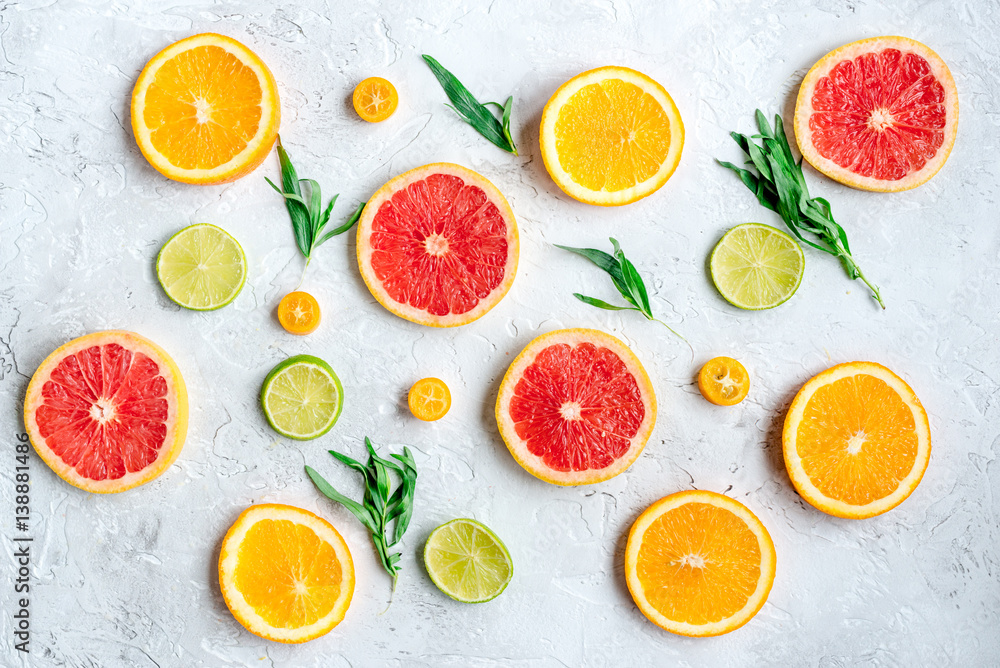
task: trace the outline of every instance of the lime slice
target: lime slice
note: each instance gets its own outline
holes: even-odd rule
[[[737,307],[750,310],[759,310],[772,308],[785,302],[795,293],[801,282],[804,271],[804,258],[801,248],[795,239],[778,229],[758,223],[746,223],[734,227],[725,234],[714,248],[709,260],[711,276],[718,290],[727,301]]]
[[[484,525],[472,519],[455,519],[436,528],[427,539],[424,551],[424,562],[431,579],[440,590],[457,601],[468,603],[479,603],[491,600],[503,592],[512,577],[513,567],[510,555],[502,541]]]
[[[262,408],[269,423],[277,432],[289,438],[303,440],[316,438],[326,433],[336,422],[342,410],[343,389],[338,377],[330,366],[323,360],[310,355],[299,355],[290,358],[276,366],[265,379],[261,391]]]
[[[220,228],[210,224],[195,224],[180,230],[167,241],[159,252],[156,265],[157,278],[169,298],[184,308],[202,311],[218,309],[232,302],[243,288],[247,272],[245,254],[239,243],[229,234]]]

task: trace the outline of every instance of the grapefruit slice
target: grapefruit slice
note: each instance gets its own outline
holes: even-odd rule
[[[466,324],[482,316],[495,306],[508,291],[515,277],[519,247],[515,218],[505,198],[486,178],[461,166],[447,163],[436,163],[417,168],[392,179],[371,197],[358,224],[357,255],[362,277],[375,298],[392,313],[416,323],[437,327],[450,327]]]
[[[905,37],[883,36],[850,43],[827,54],[809,70],[801,85],[796,104],[794,123],[795,134],[802,155],[813,167],[836,181],[859,189],[888,192],[907,190],[921,185],[939,171],[947,159],[955,141],[959,107],[956,86],[947,66],[937,54],[925,45]]]
[[[496,417],[500,433],[515,460],[531,474],[547,482],[565,486],[597,483],[612,478],[627,469],[640,454],[652,431],[656,416],[656,401],[652,384],[638,359],[620,340],[606,333],[589,329],[566,329],[548,333],[535,338],[512,363],[501,384],[496,405]]]
[[[90,492],[109,493],[125,491],[154,479],[167,469],[179,454],[185,441],[188,414],[187,393],[180,371],[167,353],[154,343],[134,333],[123,331],[102,331],[71,340],[49,355],[37,369],[28,386],[24,407],[24,423],[31,442],[38,454],[54,472],[70,484]]]

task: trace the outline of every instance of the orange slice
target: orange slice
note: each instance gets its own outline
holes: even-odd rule
[[[588,329],[564,329],[544,334],[531,341],[512,363],[504,377],[499,390],[495,412],[500,434],[515,460],[529,473],[549,483],[566,486],[598,483],[624,472],[640,455],[655,425],[657,408],[653,386],[640,361],[622,341],[604,332]]]
[[[261,59],[240,42],[222,35],[206,33],[190,37],[170,45],[151,59],[139,75],[132,94],[131,117],[134,136],[142,153],[154,168],[168,178],[191,184],[217,184],[235,180],[253,171],[267,156],[277,136],[280,118],[280,106],[275,79]]]
[[[451,396],[449,388],[441,379],[430,377],[417,381],[411,388],[408,394],[408,404],[411,412],[414,416],[423,421],[435,421],[443,417],[449,411],[451,404]]]
[[[222,545],[219,561],[219,579],[224,600],[234,616],[246,629],[263,638],[285,643],[301,643],[326,634],[343,619],[351,602],[355,583],[354,567],[349,549],[340,534],[325,520],[306,510],[281,504],[257,504],[246,509],[227,532]]]
[[[684,140],[684,130],[680,115],[671,97],[661,85],[646,75],[625,67],[610,66],[587,71],[569,80],[553,94],[543,110],[540,132],[541,151],[546,169],[559,187],[570,196],[585,203],[607,206],[628,204],[653,193],[669,179],[679,163]]]
[[[750,378],[744,366],[736,359],[730,357],[720,356],[712,359],[701,368],[698,378],[699,389],[705,399],[714,404],[724,406],[731,406],[739,403],[747,396],[750,386]]]
[[[829,514],[845,518],[862,519],[881,514],[895,507],[909,496],[921,480],[929,461],[931,441],[928,417],[919,400],[905,381],[884,366],[870,362],[852,362],[835,366],[810,379],[796,395],[787,413],[783,431],[783,449],[787,471],[797,491],[808,503]]]
[[[636,604],[648,619],[667,631],[686,636],[715,636],[730,632],[745,624],[761,609],[770,591],[775,577],[776,557],[771,537],[759,519],[742,504],[723,495],[706,491],[685,491],[660,499],[639,516],[629,534],[625,556],[626,582]]]
[[[957,89],[947,65],[934,51],[919,42],[905,37],[884,36],[857,41],[838,48],[820,59],[805,75],[797,98],[794,121],[795,135],[803,157],[815,168],[840,183],[864,190],[892,192],[914,188],[924,183],[940,170],[951,152],[956,137],[959,109]]]
[[[277,312],[279,321],[283,328],[290,333],[298,335],[305,335],[313,332],[318,328],[321,320],[321,312],[318,302],[311,294],[301,291],[294,291],[284,296],[279,303]]]
[[[395,112],[398,104],[398,93],[392,83],[382,77],[369,77],[360,82],[353,91],[352,100],[354,109],[363,120],[374,123],[386,120]]]

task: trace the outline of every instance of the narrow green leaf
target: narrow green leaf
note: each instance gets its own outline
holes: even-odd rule
[[[278,155],[283,187],[283,192],[302,196],[299,186],[299,181],[297,173],[287,153],[284,148],[279,134],[277,138],[277,151]]]
[[[583,302],[592,306],[606,310],[632,310],[639,311],[640,309],[635,306],[616,306],[602,300],[577,293],[573,293],[574,297]]]
[[[625,282],[619,262],[615,257],[605,252],[596,249],[571,247],[557,244],[553,244],[557,247],[577,254],[587,259],[609,274],[617,290],[627,299],[631,299],[631,293]]]
[[[378,531],[377,525],[374,517],[368,509],[338,492],[319,474],[315,470],[306,465],[305,469],[308,475],[320,492],[332,500],[344,506],[363,524],[372,532]]]
[[[329,236],[321,236],[330,218],[334,206],[340,194],[335,194],[331,199],[326,208],[320,216],[314,230],[313,240],[313,244],[312,248],[314,249],[321,245]]]

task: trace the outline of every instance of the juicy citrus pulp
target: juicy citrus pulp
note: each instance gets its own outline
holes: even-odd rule
[[[219,227],[209,224],[196,224],[187,227],[174,234],[164,245],[158,254],[156,266],[157,278],[169,298],[182,307],[193,310],[215,310],[231,303],[240,292],[245,282],[247,273],[246,259],[242,248],[235,238]]]
[[[751,619],[765,603],[774,580],[776,560],[773,543],[767,530],[756,516],[742,504],[723,495],[705,491],[685,491],[668,496],[651,505],[636,521],[629,534],[625,555],[625,570],[627,585],[639,609],[650,621],[671,632],[689,636],[715,636],[735,630]]]
[[[362,277],[375,298],[392,313],[416,323],[439,327],[463,325],[479,318],[495,306],[508,291],[515,277],[518,255],[518,235],[514,216],[502,194],[485,177],[457,165],[437,163],[412,170],[391,180],[371,197],[358,223],[357,254]]]
[[[69,483],[87,491],[101,493],[121,492],[154,479],[166,470],[180,453],[186,437],[188,414],[187,392],[181,373],[169,355],[156,344],[134,333],[122,331],[102,331],[77,338],[61,346],[42,362],[29,382],[24,405],[24,424],[35,450],[54,472]]]
[[[500,433],[512,455],[528,472],[547,482],[562,485],[591,484],[612,478],[630,466],[640,454],[653,429],[656,417],[656,401],[651,381],[636,356],[617,338],[599,331],[587,329],[566,329],[544,334],[531,341],[512,363],[501,384],[496,405],[496,417]]]
[[[430,377],[417,381],[411,388],[408,394],[408,403],[411,413],[420,420],[427,421],[435,421],[445,416],[451,405],[451,394],[449,388],[441,379]]]
[[[559,187],[570,196],[585,203],[607,206],[627,204],[646,196],[660,188],[670,177],[679,163],[684,140],[684,130],[680,115],[670,96],[662,86],[646,75],[628,68],[610,66],[587,71],[569,80],[554,93],[544,108],[540,131],[541,151],[546,169]]]
[[[786,467],[795,488],[804,499],[822,511],[839,517],[862,519],[886,512],[905,500],[917,486],[929,462],[930,450],[930,430],[927,415],[919,400],[905,381],[884,366],[870,362],[852,362],[835,366],[810,379],[795,396],[786,416],[783,432],[783,448]]]
[[[283,328],[290,333],[298,335],[305,335],[311,333],[317,329],[321,320],[321,314],[318,302],[311,294],[301,291],[294,291],[284,296],[279,303],[277,312],[279,321]]]
[[[155,169],[169,178],[187,183],[214,184],[235,180],[256,168],[268,154],[276,138],[280,119],[280,105],[275,80],[263,61],[241,43],[223,35],[204,33],[187,38],[168,46],[149,61],[139,76],[132,93],[131,114],[133,132],[141,152]]]
[[[804,78],[797,98],[794,123],[795,135],[803,157],[820,172],[846,185],[872,191],[899,191],[913,188],[927,181],[943,166],[954,144],[958,119],[958,96],[954,81],[944,61],[927,46],[906,37],[884,36],[857,41],[838,48],[825,56],[813,66]]]
[[[219,582],[225,601],[233,615],[247,630],[266,639],[287,643],[301,643],[325,634],[342,621],[351,602],[355,583],[354,566],[348,546],[333,526],[311,512],[291,506],[275,504],[257,504],[246,509],[228,531],[223,541],[219,561]]]
[[[283,436],[299,440],[315,439],[329,431],[339,418],[343,405],[343,390],[339,379],[331,367],[320,358],[309,355],[296,355],[277,365],[266,377],[261,390],[261,400],[264,413],[270,425]]]
[[[359,117],[368,122],[380,122],[390,117],[396,110],[398,103],[398,95],[396,89],[390,81],[380,77],[369,77],[360,82],[354,89],[352,97],[353,106]]]
[[[731,406],[739,403],[747,396],[750,386],[750,378],[744,366],[737,360],[730,357],[720,356],[710,360],[701,368],[698,378],[699,389],[705,399],[714,404],[724,406]]]
[[[798,289],[804,273],[804,258],[801,248],[794,238],[778,229],[757,223],[745,223],[732,228],[722,237],[713,250],[709,262],[712,280],[722,296],[732,305],[749,310],[761,310],[775,307],[787,301]]]
[[[512,577],[513,565],[509,552],[503,542],[483,524],[471,519],[455,519],[436,528],[427,539],[424,551],[424,562],[430,578],[440,590],[453,599],[467,603],[480,603],[494,599],[506,588]]]

